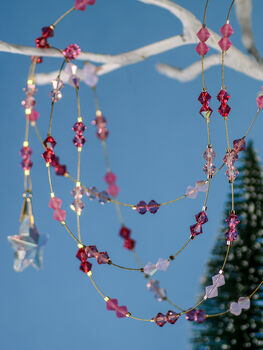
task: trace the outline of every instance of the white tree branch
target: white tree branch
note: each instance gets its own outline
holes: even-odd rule
[[[180,46],[198,43],[196,32],[200,29],[202,24],[192,13],[170,0],[137,0],[143,3],[157,6],[169,11],[182,22],[183,29],[183,33],[131,51],[115,55],[100,54],[92,53],[81,53],[76,59],[101,63],[98,70],[98,75],[102,75],[128,65],[134,64],[144,60],[151,56],[162,53]],[[226,54],[225,64],[229,67],[249,76],[256,79],[263,80],[263,65],[261,61],[256,62],[248,56],[232,46],[230,50],[230,54]],[[238,16],[243,32],[243,40],[249,52],[255,56],[254,43],[250,22],[251,0],[239,0],[240,5],[237,9],[239,14]],[[188,81],[195,78],[201,71],[200,60],[184,70],[164,64],[159,64],[157,67],[158,71],[172,78],[178,79],[181,81]],[[40,49],[10,44],[0,41],[0,51],[27,55],[55,57],[61,57],[61,54],[55,49]],[[57,76],[58,72],[52,72],[48,74],[36,74],[36,83],[40,85],[48,83]],[[220,52],[218,44],[220,37],[215,33],[209,29],[211,36],[207,42],[208,46]],[[221,63],[219,54],[214,54],[205,58],[205,69]],[[83,80],[83,71],[79,69],[78,73]],[[248,19],[249,17],[249,25],[244,26]]]

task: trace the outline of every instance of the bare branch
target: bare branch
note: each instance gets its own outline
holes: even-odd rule
[[[240,0],[236,2],[236,14],[241,27],[242,33],[242,41],[249,54],[253,56],[257,61],[262,63],[263,61],[255,45],[254,38],[252,30],[251,18],[252,6],[252,1],[250,0]]]

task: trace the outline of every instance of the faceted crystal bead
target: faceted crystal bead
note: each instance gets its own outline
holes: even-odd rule
[[[196,199],[198,194],[198,191],[196,187],[188,186],[186,190],[186,195],[187,197],[192,199]]]
[[[49,26],[50,27],[43,27],[42,30],[42,36],[47,38],[55,36],[54,35],[54,29]]]
[[[84,143],[85,145],[86,140],[84,136],[82,135],[75,135],[74,139],[73,137],[73,142],[76,147],[83,147]]]
[[[209,298],[213,298],[218,296],[218,291],[217,286],[213,285],[209,285],[211,286],[207,286],[205,290],[206,290],[206,297]]]
[[[204,104],[201,108],[199,112],[202,117],[206,119],[210,118],[210,114],[211,115],[213,111],[208,105]]]
[[[52,149],[56,146],[56,142],[52,136],[48,136],[44,141],[43,143],[46,148],[52,148]]]
[[[224,285],[225,285],[225,281],[224,276],[223,274],[216,274],[218,275],[214,275],[212,278],[213,283],[216,287],[220,287]]]
[[[154,273],[158,270],[157,269],[156,265],[150,262],[148,262],[144,267],[144,273],[146,273],[146,274],[151,276],[155,274]]]
[[[155,316],[154,321],[158,326],[163,327],[167,321],[167,317],[161,313],[159,313]]]
[[[26,99],[21,102],[22,106],[26,109],[31,109],[31,111],[34,107],[36,103],[35,98],[33,96],[29,95],[28,95]]]
[[[156,300],[160,302],[164,300],[166,297],[167,292],[166,291],[164,288],[158,288],[160,289],[156,289],[154,295],[154,296],[156,299]]]
[[[248,310],[250,307],[250,299],[247,297],[241,297],[238,299],[238,303],[242,309]]]
[[[90,63],[86,63],[84,66],[83,71],[84,75],[83,79],[86,84],[91,87],[94,87],[98,83],[97,68],[98,70],[97,66],[94,65]]]
[[[54,154],[52,154],[50,158],[50,160],[49,164],[54,167],[58,166],[59,162],[59,157],[58,157]]]
[[[72,208],[74,208],[74,209],[77,213],[81,214],[81,213],[85,206],[83,202],[79,199],[75,199],[72,204]]]
[[[118,307],[118,300],[116,299],[109,299],[106,303],[106,309],[110,311],[115,311]]]
[[[80,78],[76,76],[71,75],[73,76],[71,76],[71,81],[73,85],[75,88],[79,88]]]
[[[85,130],[86,130],[86,126],[81,122],[76,122],[73,126],[72,128],[76,134],[81,135],[82,135]]]
[[[31,169],[33,165],[32,161],[28,158],[25,158],[20,164],[24,171],[25,170],[29,170]]]
[[[231,215],[226,219],[226,221],[228,225],[231,229],[235,229],[236,225],[237,225],[241,222],[240,221],[237,216],[238,215],[233,214],[229,214]]]
[[[136,208],[137,212],[141,214],[142,215],[146,213],[147,211],[147,205],[145,201],[140,201],[136,206]]]
[[[59,208],[57,209],[55,209],[53,217],[55,220],[60,221],[60,222],[65,221],[66,215],[66,211]]]
[[[96,116],[95,120],[92,121],[92,124],[97,126],[98,129],[101,129],[106,127],[107,120],[106,119],[103,115],[99,115],[101,116]]]
[[[171,310],[169,310],[166,315],[166,317],[167,321],[171,324],[173,324],[178,320],[179,316],[177,313]]]
[[[129,250],[133,250],[135,246],[135,240],[131,239],[132,238],[127,238],[124,242],[124,248],[128,249]]]
[[[202,225],[198,223],[197,224],[191,225],[190,228],[191,236],[194,237],[197,235],[202,234]]]
[[[110,172],[107,172],[104,178],[104,181],[110,185],[110,184],[114,184],[116,182],[117,178],[117,177],[114,173]]]
[[[40,48],[48,48],[50,47],[47,41],[47,38],[43,37],[38,37],[40,38],[36,38],[35,41],[37,47]]]
[[[214,174],[216,169],[217,168],[213,165],[207,164],[203,167],[203,171],[206,172],[204,173],[210,176]]]
[[[225,37],[221,39],[218,43],[218,44],[220,47],[222,51],[227,51],[232,45],[232,43],[228,37]]]
[[[62,200],[57,197],[52,197],[54,198],[50,198],[49,205],[48,205],[51,209],[56,210],[56,209],[60,209],[62,204]]]
[[[196,310],[194,309],[192,310],[191,310],[187,312],[185,318],[187,318],[185,319],[189,321],[193,321],[195,320],[195,316]]]
[[[195,216],[197,223],[202,224],[202,225],[206,223],[207,221],[208,223],[208,219],[206,214],[205,211],[202,211],[197,214]]]
[[[198,101],[202,104],[204,104],[208,102],[211,98],[210,94],[206,91],[205,91],[201,92],[201,93],[198,98]]]
[[[213,149],[212,147],[207,147],[206,151],[203,154],[203,158],[207,161],[211,161],[215,159],[216,155],[216,154]]]
[[[195,319],[196,323],[203,323],[205,321],[206,317],[206,315],[204,311],[202,310],[197,310],[195,314]]]
[[[236,178],[239,172],[238,171],[233,165],[232,167],[230,167],[226,170],[225,175],[227,176],[230,183],[234,182],[234,181]]]
[[[57,102],[62,99],[62,94],[60,90],[55,90],[55,89],[51,91],[50,94],[52,102]]]
[[[96,257],[98,264],[107,264],[109,261],[109,257],[107,253],[108,252],[99,252],[101,253],[97,253]]]
[[[229,229],[225,234],[227,241],[233,242],[234,241],[238,239],[238,234],[236,230],[234,229]]]
[[[126,306],[119,306],[116,310],[116,316],[119,318],[127,317],[125,316],[128,314],[128,310]]]
[[[160,288],[160,286],[159,281],[155,280],[153,280],[149,279],[146,285],[148,290],[148,291],[152,291],[159,290]]]
[[[231,24],[227,23],[221,27],[220,30],[221,33],[223,37],[227,37],[231,36],[234,32],[233,28],[232,28]]]
[[[242,309],[240,305],[238,304],[240,303],[232,302],[230,304],[230,312],[236,316],[239,316],[241,313]]]
[[[159,205],[156,201],[152,200],[148,203],[147,208],[147,209],[150,213],[155,214],[159,209]]]
[[[97,256],[98,251],[96,246],[92,245],[91,246],[87,246],[85,249],[86,255],[87,253],[87,258],[92,258]]]
[[[109,131],[105,128],[100,128],[97,132],[97,137],[102,141],[103,141],[108,137]]]
[[[199,192],[206,192],[208,187],[208,182],[206,181],[197,181],[196,184],[196,188],[197,188]]]
[[[72,191],[72,195],[77,199],[81,199],[83,196],[85,192],[85,189],[84,188],[80,186],[76,186]]]
[[[234,151],[238,153],[242,151],[246,150],[246,144],[245,139],[241,138],[243,139],[238,139],[233,141],[233,145]]]
[[[223,90],[224,89],[220,90],[220,91],[217,96],[217,98],[222,104],[226,104],[228,101],[230,97],[230,95],[225,91],[227,90]]]
[[[74,6],[77,10],[84,11],[86,10],[87,2],[87,0],[75,0],[75,6]]]
[[[56,175],[60,176],[64,176],[67,171],[66,167],[67,166],[63,165],[58,164],[55,168]]]
[[[70,60],[74,60],[80,53],[81,51],[80,47],[76,44],[72,44],[70,45],[63,51],[63,55],[64,55],[66,59]]]
[[[130,237],[131,231],[130,229],[124,226],[122,226],[119,232],[119,234],[122,238],[127,239]]]
[[[99,192],[98,195],[98,201],[102,204],[104,204],[108,202],[109,201],[109,197],[107,192],[105,191],[101,191],[103,192]]]
[[[37,121],[37,120],[39,117],[39,112],[38,112],[34,109],[32,109],[30,114],[28,115],[27,116],[31,122],[33,122]]]
[[[231,110],[231,107],[229,105],[225,104],[221,104],[219,108],[218,107],[218,111],[222,116],[223,117],[227,117]]]
[[[203,42],[199,42],[199,43],[196,47],[195,49],[198,54],[202,56],[206,55],[209,50],[208,46]]]
[[[51,85],[52,83],[53,89],[57,90],[61,90],[64,86],[64,82],[59,78],[57,77],[56,79],[52,80]]]
[[[107,193],[112,196],[114,197],[118,197],[116,196],[118,195],[120,190],[118,186],[115,184],[110,184],[107,190]]]
[[[88,5],[94,5],[96,1],[97,0],[86,0]]]
[[[92,200],[96,198],[97,198],[99,192],[96,187],[91,187],[89,188],[88,188],[86,193],[90,200]]]
[[[206,29],[208,28],[202,27],[198,32],[197,34],[196,34],[200,41],[203,42],[207,41],[210,36],[210,34],[208,30]]]
[[[20,153],[23,159],[29,158],[32,154],[32,151],[30,147],[28,145],[27,147],[23,147],[21,148]]]
[[[42,155],[42,156],[44,159],[46,163],[51,163],[53,159],[54,153],[55,152],[51,149],[47,149]]]
[[[83,261],[80,266],[80,270],[84,272],[85,273],[89,273],[87,272],[91,271],[92,264],[87,261]]]
[[[263,107],[263,96],[260,92],[260,95],[256,98],[256,102],[259,109],[262,109]]]
[[[81,262],[82,262],[86,261],[88,257],[86,253],[84,248],[80,248],[77,253],[76,256]]]
[[[166,271],[168,268],[170,264],[169,260],[161,258],[159,258],[158,262],[157,260],[156,266],[157,270],[162,271]]]

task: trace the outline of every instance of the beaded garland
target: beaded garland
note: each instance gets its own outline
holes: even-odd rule
[[[107,190],[99,191],[94,187],[85,187],[80,180],[80,169],[81,153],[86,140],[84,134],[86,128],[81,114],[79,94],[79,79],[77,75],[77,67],[71,63],[82,51],[77,44],[71,44],[62,51],[58,49],[64,59],[56,79],[52,81],[50,122],[47,137],[43,141],[36,124],[40,114],[35,110],[36,101],[34,97],[37,91],[34,80],[36,66],[44,60],[40,57],[31,57],[31,64],[27,80],[26,97],[22,104],[25,109],[26,123],[26,135],[20,152],[22,159],[21,166],[24,171],[24,201],[20,220],[21,224],[19,235],[7,236],[15,251],[14,270],[21,271],[31,264],[36,268],[40,268],[42,264],[42,249],[47,240],[48,236],[39,234],[36,228],[32,207],[32,185],[30,173],[33,164],[31,160],[32,150],[29,146],[29,124],[33,127],[44,149],[42,156],[46,164],[50,188],[50,200],[48,205],[53,211],[53,218],[61,223],[72,237],[78,244],[76,258],[80,260],[80,270],[87,275],[98,292],[105,300],[107,310],[114,311],[119,318],[128,317],[141,321],[153,322],[162,327],[167,323],[174,324],[183,314],[188,321],[204,322],[207,317],[214,317],[221,316],[229,312],[237,316],[250,307],[250,300],[263,283],[263,280],[249,296],[240,297],[237,302],[231,302],[228,310],[215,315],[206,315],[204,311],[198,308],[208,298],[212,298],[218,296],[218,288],[225,284],[224,271],[232,244],[239,237],[235,227],[240,223],[234,209],[234,182],[238,172],[234,165],[237,160],[240,152],[246,149],[245,139],[263,107],[263,91],[259,94],[256,100],[258,109],[255,116],[243,137],[233,141],[233,146],[231,150],[227,121],[231,108],[228,104],[230,97],[224,84],[224,60],[225,54],[230,48],[232,44],[229,38],[234,32],[229,20],[232,8],[235,0],[231,3],[226,22],[220,29],[222,37],[218,44],[222,51],[222,85],[217,97],[219,104],[218,111],[225,121],[227,148],[222,164],[217,170],[213,162],[216,156],[212,146],[209,126],[212,110],[209,105],[211,97],[206,89],[204,75],[204,57],[209,49],[206,43],[210,36],[205,24],[209,0],[206,3],[202,28],[197,32],[197,36],[200,41],[196,47],[196,52],[201,56],[203,88],[198,100],[201,104],[200,115],[206,120],[208,140],[208,144],[203,156],[206,162],[203,169],[208,179],[195,182],[195,186],[188,186],[184,195],[164,203],[158,203],[154,200],[150,200],[147,204],[143,199],[136,204],[121,203],[117,199],[119,189],[116,176],[111,170],[106,143],[109,132],[107,128],[107,121],[100,109],[96,89],[98,80],[96,67],[89,63],[85,64],[85,82],[92,88],[96,105],[96,117],[92,123],[97,129],[96,135],[101,142],[104,153],[107,171],[104,179],[108,186]],[[185,310],[167,298],[165,289],[161,288],[159,281],[150,278],[158,271],[166,271],[173,260],[187,247],[190,242],[203,232],[203,225],[208,221],[207,210],[208,195],[211,181],[224,166],[226,166],[226,175],[231,186],[232,198],[232,208],[226,221],[228,228],[225,234],[227,246],[226,255],[221,268],[212,278],[212,285],[206,287],[204,296],[197,304]],[[129,207],[142,215],[147,213],[156,214],[161,206],[171,204],[185,198],[195,199],[199,192],[206,192],[205,199],[200,212],[195,215],[195,221],[189,230],[190,236],[182,248],[167,258],[159,258],[156,264],[149,262],[143,267],[134,249],[136,242],[131,237],[131,231],[124,223],[120,206]],[[147,279],[147,287],[149,291],[153,291],[158,302],[164,300],[181,312],[169,310],[165,315],[160,312],[154,317],[148,319],[135,317],[128,310],[126,306],[120,306],[117,299],[106,296],[99,288],[93,278],[91,261],[95,261],[99,264],[107,264],[123,269],[141,272]],[[97,199],[101,204],[114,203],[118,214],[121,226],[119,234],[124,240],[124,248],[132,252],[138,264],[138,268],[125,267],[112,262],[106,250],[99,252],[95,245],[84,245],[81,238],[80,219],[84,205],[82,198],[86,194],[90,200]],[[73,144],[76,146],[78,163],[76,179],[69,174],[66,165],[62,164],[55,152],[56,140],[51,136],[54,108],[55,104],[61,100],[64,83],[61,79],[61,75],[63,68],[68,77],[68,81],[75,89],[77,98],[78,116],[72,128],[74,132]],[[55,174],[70,179],[75,185],[72,191],[74,199],[70,207],[76,214],[78,235],[74,234],[66,223],[66,212],[62,207],[62,200],[55,196],[50,167],[54,167]],[[60,17],[54,24],[42,28],[42,35],[35,40],[37,48],[49,48],[48,39],[53,37],[56,25],[67,15],[75,10],[85,11],[88,5],[94,5],[97,0],[76,0],[74,6]]]

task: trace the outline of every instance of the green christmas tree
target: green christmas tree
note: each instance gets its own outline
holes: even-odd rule
[[[241,223],[236,227],[240,237],[232,245],[227,264],[224,273],[226,283],[218,289],[218,297],[207,299],[201,308],[208,314],[216,314],[229,309],[230,302],[237,301],[239,297],[248,297],[263,279],[263,186],[262,173],[258,158],[251,142],[250,141],[239,162],[239,174],[235,182],[235,211]],[[191,341],[194,350],[225,349],[237,350],[244,349],[263,349],[263,289],[261,288],[251,299],[251,306],[249,310],[243,310],[240,316],[235,316],[230,313],[225,314],[224,316],[207,318],[203,324],[193,324],[193,334]],[[228,229],[225,220],[228,216],[231,208],[231,195],[229,199],[226,205],[223,228],[212,251],[212,257],[208,263],[206,276],[202,279],[202,292],[211,282],[212,276],[218,273],[224,259],[227,247],[224,233]]]

